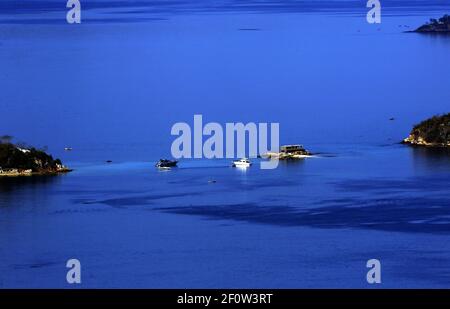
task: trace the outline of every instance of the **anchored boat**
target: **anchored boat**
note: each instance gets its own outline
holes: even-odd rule
[[[167,168],[176,167],[178,162],[179,161],[174,160],[160,159],[155,166],[158,168]]]
[[[242,159],[234,161],[233,160],[232,166],[235,167],[250,167],[252,164],[248,158],[242,158]]]

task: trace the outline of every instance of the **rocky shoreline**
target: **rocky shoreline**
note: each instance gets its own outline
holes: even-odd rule
[[[55,159],[43,150],[39,150],[35,148],[22,145],[18,145],[11,143],[11,136],[4,136],[0,138],[0,177],[34,176],[47,175],[54,175],[66,173],[73,171],[62,163],[59,159]]]
[[[442,115],[433,117],[425,120],[418,124],[414,126],[408,137],[403,140],[402,143],[414,146],[418,146],[438,148],[446,148],[450,147],[450,113]]]
[[[73,171],[73,170],[66,167],[62,167],[62,168],[55,170],[42,171],[34,172],[31,170],[8,169],[5,170],[1,169],[0,172],[0,177],[9,177],[30,176],[40,176],[53,175],[64,174]]]
[[[450,147],[450,143],[442,144],[444,143],[432,143],[428,142],[422,138],[416,138],[415,136],[411,135],[410,135],[402,141],[403,144],[407,144],[413,146],[419,146],[435,148],[445,148]]]
[[[447,15],[447,14],[442,17],[438,19],[430,19],[430,21],[416,29],[417,30],[409,31],[410,32],[420,33],[433,34],[446,34],[450,35],[450,15]]]

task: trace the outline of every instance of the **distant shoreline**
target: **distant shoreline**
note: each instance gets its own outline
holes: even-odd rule
[[[408,137],[405,138],[402,142],[403,144],[407,144],[412,146],[434,148],[450,148],[450,113],[441,115],[437,115],[425,120],[418,124],[414,126]]]
[[[0,177],[15,177],[28,176],[51,175],[55,175],[69,172],[73,170],[62,164],[61,160],[55,159],[49,154],[46,151],[27,146],[23,144],[15,144],[11,142],[13,137],[8,135],[0,136]]]
[[[62,169],[54,171],[50,171],[34,172],[28,170],[16,171],[11,171],[13,172],[8,171],[4,171],[0,172],[0,177],[20,177],[41,176],[47,176],[52,175],[65,174],[73,171],[73,169],[65,168]]]
[[[434,34],[441,35],[450,35],[450,15],[447,15],[447,14],[442,17],[438,19],[432,19],[428,22],[416,29],[411,31],[405,31],[408,33]]]

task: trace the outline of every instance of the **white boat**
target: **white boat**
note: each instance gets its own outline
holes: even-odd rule
[[[249,159],[245,158],[242,158],[242,159],[234,161],[233,162],[232,166],[235,167],[250,167],[252,164]]]

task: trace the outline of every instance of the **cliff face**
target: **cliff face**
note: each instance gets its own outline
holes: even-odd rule
[[[450,113],[440,116],[435,116],[420,123],[413,128],[409,136],[402,141],[405,143],[415,145],[435,147],[450,147]]]
[[[0,174],[5,175],[37,174],[47,174],[71,171],[67,167],[63,166],[59,159],[53,159],[53,157],[43,151],[32,148],[22,148],[10,143],[0,143]]]

